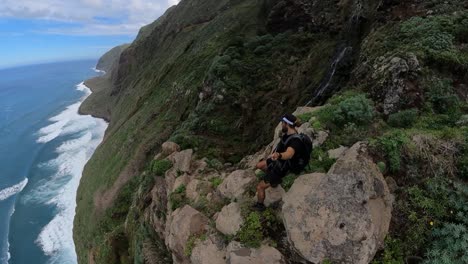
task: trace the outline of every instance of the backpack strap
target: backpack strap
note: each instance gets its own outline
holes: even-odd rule
[[[301,140],[302,142],[302,138],[300,137],[303,137],[299,134],[293,134],[284,141],[282,141],[283,144],[286,148],[286,146],[292,139],[296,138]]]

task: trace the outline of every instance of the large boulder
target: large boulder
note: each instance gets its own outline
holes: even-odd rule
[[[188,149],[180,152],[176,152],[169,156],[169,159],[172,161],[174,170],[179,173],[190,173],[192,159],[193,151],[192,149]]]
[[[282,264],[286,263],[281,253],[276,249],[272,247],[264,245],[257,249],[242,247],[239,243],[234,241],[229,244],[227,248],[227,255],[228,259],[227,263],[234,264]]]
[[[189,263],[189,259],[185,254],[187,242],[191,236],[199,235],[207,231],[208,218],[190,206],[185,204],[185,206],[174,211],[171,216],[172,220],[170,221],[169,232],[166,238],[166,243],[169,249],[172,251],[175,264],[176,263]]]
[[[191,257],[190,259],[192,264],[226,264],[225,257],[226,254],[224,248],[220,247],[215,239],[209,236],[206,240],[196,244],[192,251]]]
[[[397,112],[402,109],[404,109],[418,105],[423,101],[421,88],[418,84],[418,80],[421,70],[421,66],[419,61],[415,54],[411,53],[406,53],[398,56],[380,57],[370,62],[362,57],[363,63],[358,65],[355,71],[355,77],[370,95],[377,104],[377,108],[387,115]]]
[[[222,233],[226,235],[235,235],[240,228],[244,221],[241,215],[241,209],[238,203],[232,203],[223,207],[216,220],[216,228]]]
[[[382,246],[390,224],[392,205],[392,198],[385,181],[377,166],[366,156],[365,145],[361,143],[357,143],[344,154],[326,174],[317,173],[299,176],[283,199],[284,203],[282,209],[283,218],[288,237],[291,244],[300,255],[311,262],[320,263],[326,259],[334,263],[367,264],[372,260],[378,248]]]
[[[329,157],[334,159],[338,159],[343,156],[348,149],[347,147],[341,146],[340,147],[335,149],[329,150],[328,151],[328,155]]]
[[[205,196],[213,190],[212,184],[209,182],[204,180],[192,179],[188,184],[186,188],[186,192],[187,198],[189,198],[191,201],[196,202],[203,196]]]
[[[264,203],[267,207],[268,206],[275,204],[278,204],[282,199],[285,194],[285,191],[280,185],[274,188],[273,187],[266,189],[265,194],[265,198]]]
[[[157,160],[164,158],[176,152],[180,151],[180,146],[177,144],[173,142],[164,142],[161,147],[161,151],[160,153],[156,155],[154,159]]]
[[[225,197],[232,199],[238,199],[242,197],[246,190],[249,186],[253,186],[256,180],[255,173],[251,170],[236,170],[229,175],[218,187],[218,191]]]

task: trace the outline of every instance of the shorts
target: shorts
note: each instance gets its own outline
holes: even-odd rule
[[[281,160],[273,160],[269,158],[269,159],[266,160],[267,164],[267,171],[263,179],[266,183],[269,183],[272,187],[276,187],[278,185],[282,183],[282,179],[288,172],[290,168],[289,167],[289,162],[288,162]]]

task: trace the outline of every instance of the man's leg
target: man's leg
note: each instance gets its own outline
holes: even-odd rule
[[[268,168],[267,161],[265,160],[261,160],[261,161],[257,163],[256,168],[261,170],[266,173],[267,171],[267,166]]]
[[[257,186],[257,203],[259,203],[263,204],[265,199],[265,190],[270,187],[270,184],[262,180]]]

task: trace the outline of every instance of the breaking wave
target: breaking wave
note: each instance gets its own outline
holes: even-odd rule
[[[85,95],[80,102],[69,106],[62,112],[50,119],[53,123],[39,130],[39,137],[37,142],[44,143],[66,136],[64,141],[56,148],[57,157],[47,162],[40,164],[39,167],[51,172],[50,177],[38,182],[31,192],[22,197],[22,202],[54,205],[56,209],[55,216],[41,231],[35,242],[39,245],[45,254],[51,257],[50,263],[76,263],[77,259],[73,239],[73,222],[76,204],[76,194],[84,167],[103,138],[107,123],[103,120],[78,114],[79,105],[92,92],[81,82],[77,87],[78,90],[83,91]]]
[[[22,191],[27,184],[28,183],[28,179],[27,178],[25,179],[19,183],[10,187],[0,190],[0,201],[1,201],[5,200],[18,193]]]

